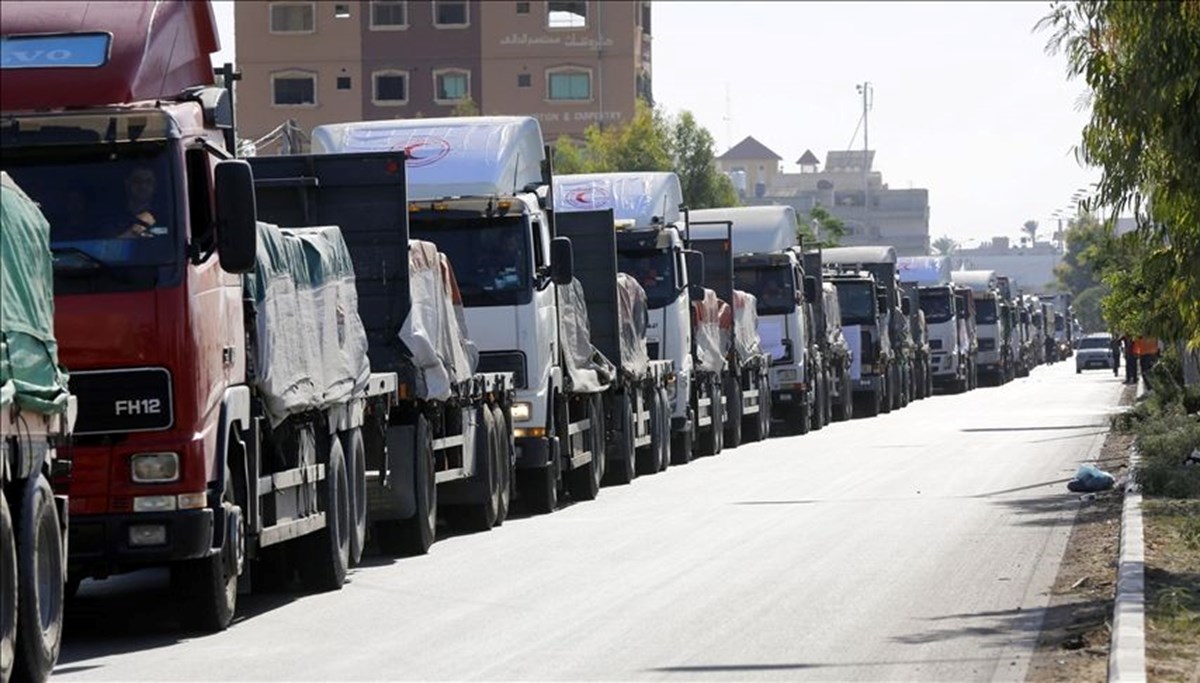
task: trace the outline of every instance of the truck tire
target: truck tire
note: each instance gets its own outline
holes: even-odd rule
[[[656,446],[660,452],[661,466],[659,471],[666,471],[670,466],[672,457],[671,446],[671,426],[670,401],[665,388],[659,387],[656,391],[657,427],[655,431]]]
[[[351,518],[350,529],[350,562],[353,567],[360,563],[366,538],[367,516],[367,507],[365,447],[360,427],[341,433],[342,445],[346,460],[350,499]]]
[[[610,482],[617,485],[625,485],[631,483],[637,474],[636,469],[635,429],[630,397],[619,393],[614,400],[614,411],[617,422],[613,435],[616,441],[613,445],[613,459],[608,463],[615,466],[606,473]]]
[[[61,644],[65,576],[62,538],[52,489],[46,478],[38,474],[27,482],[19,513],[16,520],[17,574],[21,594],[17,602],[15,651],[12,663],[12,679],[19,681],[41,681],[47,678],[57,660]]]
[[[18,567],[16,551],[16,542],[11,515],[5,493],[0,488],[0,681],[7,683],[12,676],[19,606]]]
[[[496,524],[498,527],[506,520],[511,506],[513,485],[513,457],[512,432],[503,410],[497,405],[492,405],[492,410],[496,427],[494,434],[496,441],[496,459],[500,485],[499,492],[499,507]]]
[[[880,414],[883,404],[882,389],[876,389],[869,394],[866,398],[860,401],[862,410],[854,410],[855,417],[868,418],[875,417]]]
[[[568,491],[573,499],[580,501],[587,501],[594,500],[598,495],[604,470],[603,463],[606,456],[605,451],[603,416],[602,409],[598,409],[595,400],[589,399],[588,406],[588,418],[591,425],[589,430],[592,458],[590,462],[583,466],[570,471],[566,475]]]
[[[478,409],[480,419],[477,424],[475,437],[476,451],[475,456],[477,465],[475,477],[482,499],[474,503],[446,510],[454,512],[460,527],[469,531],[488,531],[495,525],[499,510],[500,487],[499,474],[497,470],[496,429],[495,419],[490,407],[485,404]]]
[[[758,412],[743,416],[742,423],[742,443],[757,442],[765,439],[764,424],[763,417],[764,413],[769,415],[769,410],[764,400],[764,394],[760,389],[758,408]]]
[[[723,438],[724,444],[733,450],[742,444],[742,427],[743,420],[742,391],[739,379],[731,376],[725,379],[723,388],[729,410],[724,423]]]
[[[555,460],[544,467],[520,471],[521,487],[521,493],[527,507],[534,514],[548,514],[554,512],[558,505],[559,463]]]
[[[437,504],[435,473],[433,467],[432,435],[425,416],[421,415],[417,417],[416,429],[415,460],[413,469],[415,510],[413,517],[403,520],[389,520],[376,522],[372,530],[382,553],[390,556],[421,555],[426,554],[436,538]]]
[[[641,476],[657,473],[661,468],[655,428],[656,424],[655,414],[656,410],[656,393],[649,393],[644,396],[646,401],[649,418],[647,428],[647,434],[651,437],[649,443],[637,448],[636,463],[637,475]]]
[[[854,406],[852,380],[848,372],[843,372],[841,378],[841,402],[838,416],[840,421],[848,421],[854,418]]]
[[[716,444],[714,454],[720,454],[724,449],[724,427],[726,420],[726,404],[722,406],[723,390],[721,379],[714,378],[712,384],[712,391],[713,395],[716,399],[716,405],[714,409],[714,436]]]
[[[672,431],[671,440],[671,464],[676,465],[684,465],[692,462],[694,445],[693,440],[693,427],[682,431]],[[696,418],[691,414],[690,408],[688,413],[691,422]]]
[[[324,485],[317,495],[325,514],[326,526],[301,541],[307,546],[301,555],[303,559],[298,563],[302,582],[308,590],[322,592],[340,589],[345,581],[349,566],[351,526],[351,513],[348,478],[344,453],[340,441],[331,438]]]

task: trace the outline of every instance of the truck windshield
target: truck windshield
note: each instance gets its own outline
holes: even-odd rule
[[[165,143],[147,143],[105,147],[77,146],[5,149],[5,168],[21,188],[39,204],[51,227],[51,245],[58,293],[124,291],[150,288],[172,278],[182,257],[181,221],[176,209],[173,176]]]
[[[976,299],[975,304],[975,318],[977,324],[996,324],[998,319],[996,301],[990,298]]]
[[[761,315],[794,313],[796,309],[796,300],[790,267],[754,267],[736,268],[734,273],[735,289],[745,291],[754,295],[757,299],[757,313]]]
[[[530,234],[528,223],[523,216],[498,218],[475,217],[470,219],[456,218],[444,220],[413,219],[411,225],[411,238],[433,242],[448,258],[452,265],[465,307],[477,307],[524,304],[532,300]]]
[[[924,312],[927,324],[943,323],[951,320],[953,313],[951,302],[951,295],[948,289],[933,290],[929,289],[922,289],[920,293],[920,310]]]
[[[663,250],[639,250],[618,252],[618,271],[634,277],[646,291],[648,307],[652,309],[661,308],[676,300],[678,293],[671,252]]]
[[[847,282],[839,281],[835,283],[837,290],[843,325],[873,325],[875,321],[876,301],[874,283],[869,281],[861,281]]]

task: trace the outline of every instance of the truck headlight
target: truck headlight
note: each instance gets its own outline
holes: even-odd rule
[[[523,422],[531,420],[532,410],[531,402],[514,402],[511,408],[511,417],[514,422]]]
[[[163,453],[145,453],[133,455],[130,460],[132,481],[136,483],[164,483],[178,481],[180,475],[178,454],[171,452]]]

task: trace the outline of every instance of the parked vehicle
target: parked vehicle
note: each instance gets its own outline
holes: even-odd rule
[[[598,350],[614,364],[611,386],[603,395],[608,449],[606,467],[610,481],[620,484],[630,483],[637,473],[648,474],[664,470],[669,466],[671,407],[668,390],[674,365],[669,360],[649,360],[646,339],[648,308],[646,291],[633,276],[617,270],[617,238],[612,209],[555,213],[556,234],[571,238],[576,256],[575,271],[587,306],[589,337]]]
[[[719,348],[719,310],[708,303],[703,287],[703,256],[685,247],[686,215],[681,212],[682,194],[678,178],[674,173],[603,173],[558,176],[554,185],[554,201],[557,212],[612,209],[617,227],[618,271],[633,275],[646,291],[649,314],[647,329],[648,354],[651,360],[667,360],[673,363],[675,380],[668,391],[672,407],[671,435],[672,464],[688,463],[695,454],[710,454],[721,451],[724,430],[722,378],[723,358]]]
[[[915,401],[932,396],[933,389],[931,348],[929,342],[929,333],[925,315],[920,306],[920,287],[914,282],[901,282],[902,294],[909,303],[910,312],[908,319],[913,351],[913,364],[911,396]]]
[[[920,311],[925,322],[929,357],[928,375],[931,387],[965,392],[968,383],[970,351],[951,280],[950,261],[945,257],[901,257],[896,260],[901,280],[911,299],[914,285],[916,290],[916,304],[913,308]]]
[[[578,499],[595,497],[603,474],[603,421],[601,396],[611,381],[596,363],[590,342],[578,334],[578,322],[587,319],[582,300],[562,291],[573,287],[573,254],[569,238],[557,237],[544,199],[552,179],[539,124],[531,117],[459,117],[341,123],[318,126],[312,132],[314,152],[348,153],[402,149],[421,158],[408,164],[410,236],[433,244],[450,259],[461,292],[466,321],[479,351],[478,371],[513,373],[517,393],[511,412],[516,451],[516,481],[518,493],[535,512],[546,513],[556,509],[564,481]]]
[[[816,355],[820,345],[813,332],[811,311],[806,309],[803,255],[797,241],[795,212],[791,206],[761,206],[697,210],[689,213],[692,221],[712,223],[690,228],[694,236],[722,236],[724,221],[731,221],[735,287],[756,297],[757,333],[770,360],[768,372],[769,415],[780,433],[805,434],[826,414],[821,399],[828,393],[819,387],[828,380],[820,371],[824,361]]]
[[[69,469],[67,445],[76,416],[76,400],[68,391],[68,377],[58,363],[54,321],[53,270],[49,247],[50,226],[36,205],[5,172],[0,172],[0,403],[0,681],[46,681],[58,657],[62,637],[68,496],[54,493],[53,483],[61,485]]]
[[[228,157],[234,136],[229,91],[214,87],[208,55],[218,48],[211,10],[205,3],[92,3],[79,13],[51,12],[32,2],[5,7],[4,37],[62,57],[30,68],[6,68],[0,103],[4,113],[3,154],[7,170],[50,214],[50,248],[55,254],[55,312],[61,359],[72,369],[71,390],[80,400],[72,456],[68,594],[86,577],[98,578],[147,566],[167,565],[187,606],[181,616],[199,629],[219,630],[230,624],[247,563],[268,554],[285,555],[310,589],[340,588],[349,562],[349,510],[359,473],[351,471],[340,436],[356,428],[361,414],[386,405],[395,389],[395,376],[371,374],[356,310],[353,273],[337,228],[312,233],[256,223],[250,166]],[[76,210],[90,200],[81,220]]]
[[[771,356],[763,351],[758,332],[757,296],[735,287],[733,222],[728,220],[700,220],[698,211],[689,216],[687,246],[704,255],[704,286],[715,291],[722,308],[719,317],[721,332],[721,349],[725,359],[722,380],[724,403],[724,444],[734,449],[742,442],[744,434],[752,442],[767,437],[770,427],[770,393],[768,372]]]
[[[971,289],[967,286],[951,285],[956,299],[956,307],[959,313],[960,343],[966,350],[967,364],[966,382],[964,390],[972,390],[978,387],[978,370],[977,366],[978,348],[978,340],[976,322],[975,300]]]
[[[976,331],[978,344],[976,371],[980,376],[985,374],[998,386],[1007,380],[1011,360],[1009,348],[1006,344],[1008,322],[1001,307],[1001,299],[997,284],[995,272],[990,270],[956,271],[951,276],[956,285],[970,288],[974,302]]]
[[[503,522],[510,508],[514,454],[510,424],[515,389],[511,372],[477,372],[479,355],[465,320],[461,290],[449,260],[433,243],[410,239],[404,154],[396,152],[257,157],[249,159],[255,175],[258,214],[264,219],[302,226],[341,225],[349,259],[355,271],[359,304],[372,368],[396,374],[398,385],[390,404],[364,414],[360,426],[342,435],[344,453],[366,474],[355,497],[352,554],[359,557],[367,534],[389,555],[426,553],[435,540],[438,514],[462,528],[481,531]]]
[[[869,272],[847,270],[826,273],[825,277],[836,289],[841,315],[841,325],[851,353],[850,375],[853,382],[853,396],[856,403],[853,410],[855,416],[872,417],[882,412],[890,412],[892,404],[890,391],[895,387],[890,380],[896,376],[893,368],[895,356],[886,319],[888,304],[885,292],[877,286],[873,275]]]
[[[1098,368],[1113,369],[1115,361],[1112,352],[1112,336],[1107,333],[1092,333],[1081,338],[1075,354],[1075,362],[1077,375],[1084,370]]]

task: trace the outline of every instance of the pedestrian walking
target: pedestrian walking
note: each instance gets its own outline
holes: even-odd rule
[[[1122,337],[1114,333],[1111,337],[1110,348],[1112,359],[1112,368],[1113,376],[1117,377],[1119,373],[1121,358],[1123,353],[1122,346]]]
[[[1123,335],[1122,339],[1125,352],[1126,369],[1125,384],[1136,384],[1138,380],[1138,372],[1135,340],[1127,335]]]

